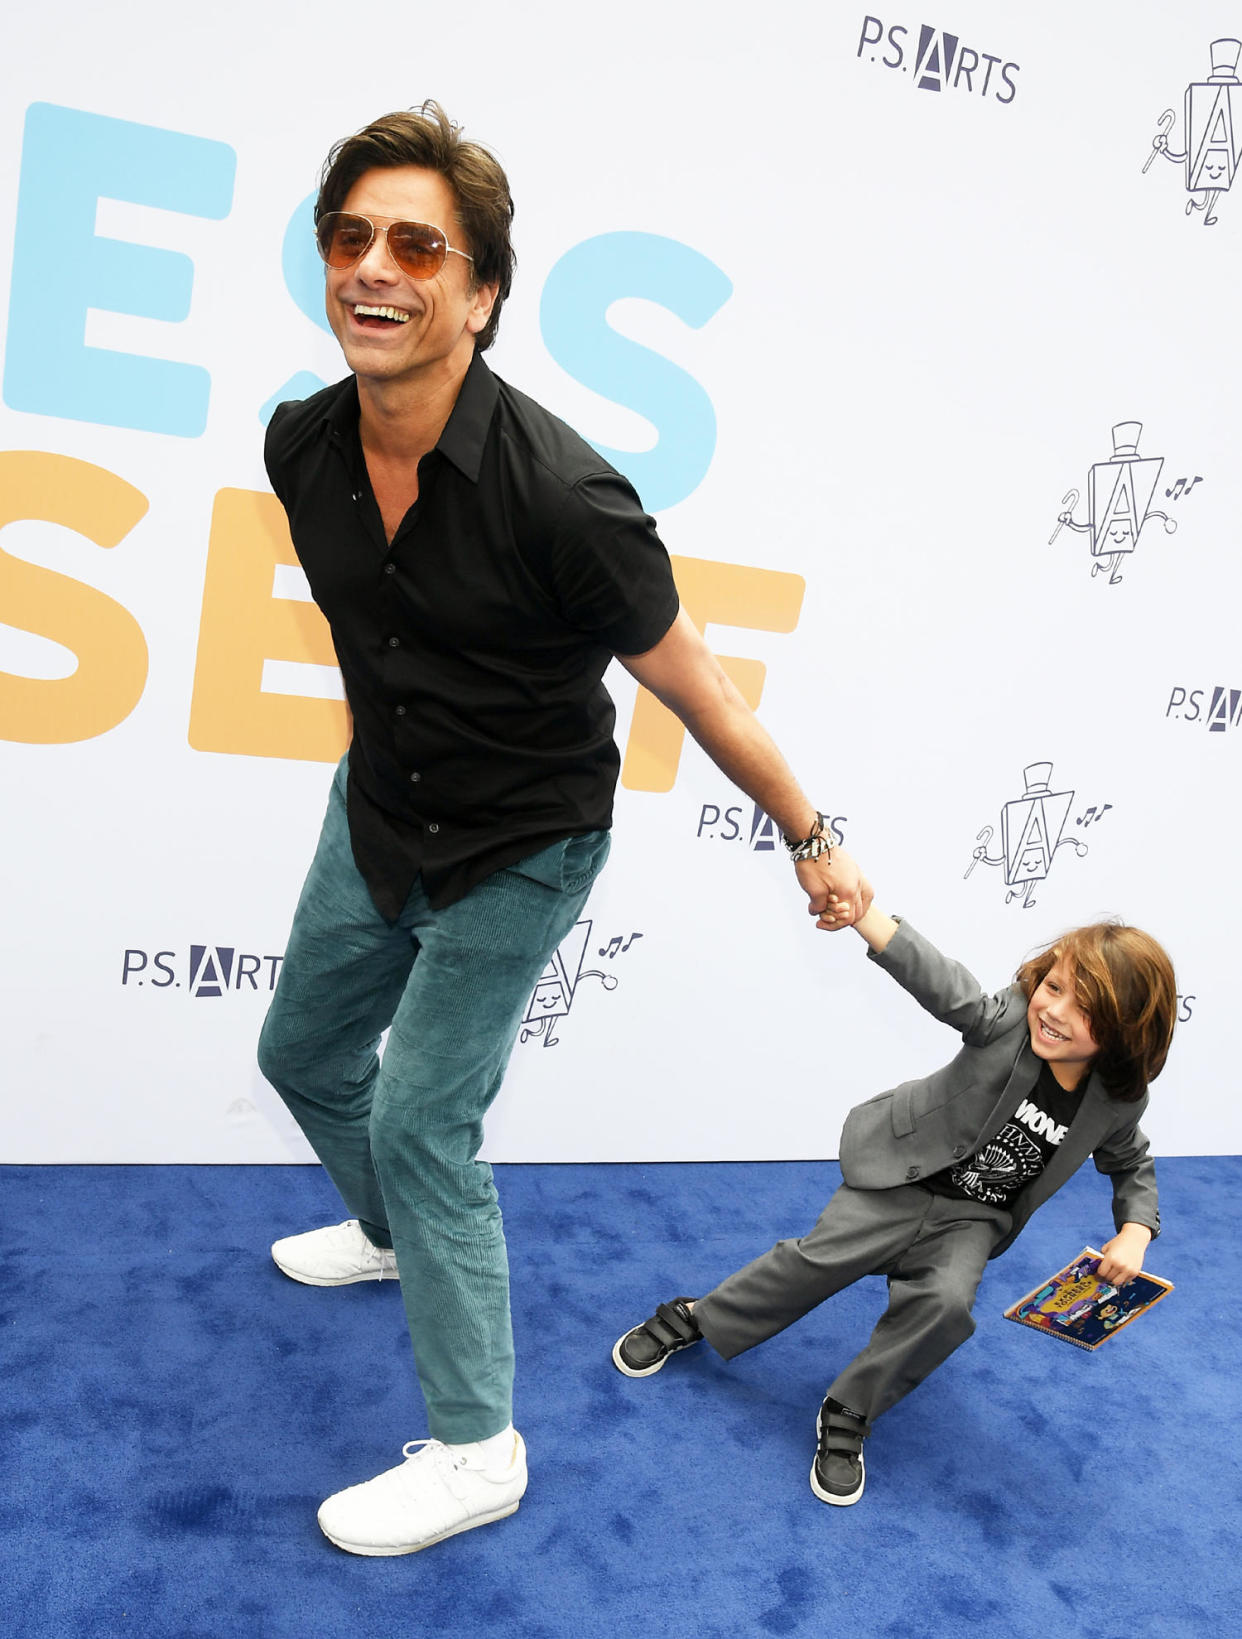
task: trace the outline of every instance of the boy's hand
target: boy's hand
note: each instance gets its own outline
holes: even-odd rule
[[[795,866],[797,877],[810,902],[808,909],[810,914],[820,919],[818,926],[831,931],[852,925],[870,906],[873,895],[872,888],[851,856],[842,847],[833,847],[829,863],[823,858],[798,862]]]
[[[1099,1278],[1118,1288],[1133,1279],[1142,1269],[1145,1252],[1151,1238],[1151,1231],[1147,1226],[1135,1223],[1126,1223],[1114,1238],[1104,1245],[1098,1272]]]

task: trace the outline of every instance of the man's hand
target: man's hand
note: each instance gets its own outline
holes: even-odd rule
[[[1114,1238],[1103,1247],[1098,1272],[1099,1278],[1112,1286],[1121,1287],[1141,1272],[1146,1249],[1151,1239],[1151,1231],[1147,1226],[1135,1223],[1126,1223]]]
[[[871,905],[873,890],[854,859],[843,848],[833,847],[830,862],[823,856],[817,859],[800,861],[794,866],[798,879],[809,900],[809,913],[819,919],[817,926],[826,931],[835,931],[852,925]]]

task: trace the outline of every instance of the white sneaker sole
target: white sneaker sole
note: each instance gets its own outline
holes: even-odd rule
[[[328,1540],[342,1550],[356,1555],[370,1557],[393,1557],[411,1554],[432,1546],[462,1532],[506,1518],[516,1512],[519,1506],[519,1499],[495,1511],[470,1518],[428,1539],[409,1545],[398,1545],[394,1546],[352,1543],[334,1535],[320,1523],[320,1529]]]
[[[289,1278],[303,1284],[320,1287],[334,1287],[371,1281],[394,1280],[400,1279],[397,1270],[361,1273],[336,1277],[326,1277],[314,1276],[300,1272],[280,1261],[272,1252],[273,1261],[281,1272]]]

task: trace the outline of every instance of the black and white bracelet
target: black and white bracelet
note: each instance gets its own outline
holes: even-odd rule
[[[815,821],[808,836],[796,841],[782,835],[782,842],[793,863],[824,858],[826,863],[830,863],[833,845],[827,828],[829,821],[823,813],[817,813]]]

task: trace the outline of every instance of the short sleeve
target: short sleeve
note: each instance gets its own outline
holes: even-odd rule
[[[677,615],[680,604],[668,554],[632,486],[619,474],[605,469],[581,478],[567,491],[551,544],[549,568],[553,589],[562,614],[571,624],[621,656],[643,654],[663,639]]]

